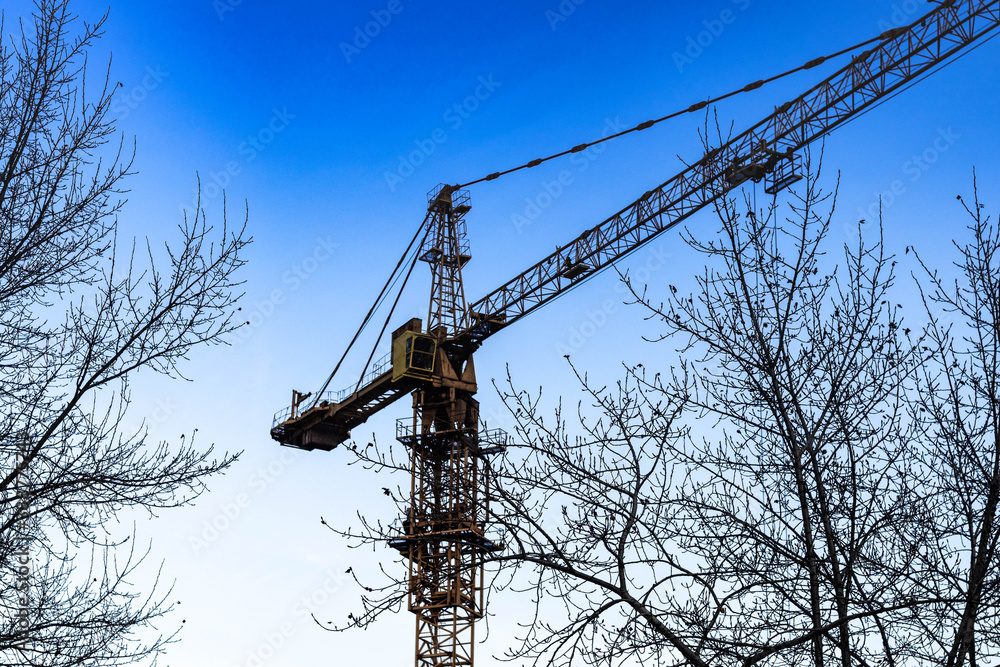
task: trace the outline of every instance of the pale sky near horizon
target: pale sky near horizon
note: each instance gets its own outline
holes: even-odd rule
[[[140,543],[152,543],[148,573],[160,562],[180,604],[162,628],[185,627],[161,664],[177,667],[287,667],[303,665],[399,665],[413,662],[413,618],[405,610],[363,633],[330,634],[315,627],[308,615],[341,620],[356,607],[357,589],[342,575],[348,566],[402,568],[391,549],[352,553],[319,522],[351,522],[358,510],[388,522],[396,515],[380,487],[407,483],[346,468],[342,451],[302,453],[278,447],[268,436],[272,415],[288,403],[292,388],[309,391],[321,385],[425,212],[425,193],[441,182],[467,181],[658,117],[861,41],[929,11],[923,0],[846,0],[836,3],[706,0],[697,3],[593,0],[513,0],[505,3],[417,2],[410,0],[180,0],[152,4],[111,0],[105,37],[94,50],[92,69],[111,58],[111,79],[123,83],[115,108],[120,132],[136,141],[136,171],[121,222],[123,232],[165,241],[193,202],[199,176],[209,221],[221,221],[223,188],[231,223],[248,208],[252,236],[242,309],[252,324],[228,346],[199,350],[186,368],[190,383],[143,375],[136,379],[133,420],[147,419],[154,437],[172,440],[197,428],[199,442],[245,454],[196,504],[137,522]],[[993,40],[826,139],[823,177],[831,189],[841,179],[833,242],[847,242],[860,218],[876,219],[880,194],[887,242],[896,253],[911,244],[942,265],[951,260],[947,245],[967,224],[954,196],[969,193],[976,167],[983,201],[1000,212],[1000,138],[995,115],[1000,102],[1000,41]],[[473,259],[466,269],[466,292],[472,301],[619,209],[699,157],[704,116],[693,114],[567,159],[471,188],[469,231]],[[505,422],[491,380],[510,372],[518,384],[575,402],[578,391],[562,355],[571,351],[575,365],[613,382],[621,360],[672,363],[671,350],[642,342],[642,315],[622,305],[624,294],[610,271],[488,341],[476,359],[483,413],[494,426]],[[719,119],[739,132],[839,67],[843,60],[798,74],[718,106]],[[671,231],[620,265],[653,284],[689,282],[700,262]],[[477,663],[485,667],[508,646],[515,623],[531,615],[531,604],[508,592],[494,600],[489,638],[477,650]],[[360,439],[393,439],[393,421],[409,412],[405,399],[354,433]],[[398,320],[425,315],[427,272],[420,266]],[[74,0],[75,11],[91,22],[109,9],[108,0]],[[701,212],[686,223],[693,230],[715,230],[711,212]],[[24,13],[25,0],[2,0],[8,21]],[[904,263],[901,284],[915,267]]]

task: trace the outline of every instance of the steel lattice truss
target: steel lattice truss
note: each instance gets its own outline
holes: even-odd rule
[[[427,322],[427,331],[432,332],[443,326],[450,336],[465,327],[466,302],[461,272],[464,265],[470,257],[464,217],[470,208],[468,192],[462,191],[451,193],[449,199],[439,202],[440,187],[431,192],[431,201],[429,221],[429,232],[420,251],[420,259],[429,263],[432,269],[432,283],[429,312]]]
[[[707,154],[699,161],[591,229],[470,306],[470,325],[456,338],[480,341],[543,305],[658,236],[749,178],[758,180],[765,174],[787,167],[795,152],[826,134],[997,28],[1000,23],[1000,1],[961,0],[945,3],[909,29],[899,32],[876,47],[853,58],[852,62],[798,98],[777,108],[771,116]],[[779,179],[772,187],[776,190],[783,185]]]
[[[501,549],[501,545],[487,537],[483,525],[489,513],[489,469],[484,457],[503,448],[507,435],[497,431],[480,432],[474,426],[436,432],[433,422],[423,420],[423,410],[417,408],[411,425],[402,420],[397,424],[398,440],[411,451],[411,504],[400,536],[389,543],[409,560],[408,609],[416,614],[416,667],[470,667],[474,664],[475,622],[485,614],[483,555]],[[478,409],[472,413],[478,420]]]

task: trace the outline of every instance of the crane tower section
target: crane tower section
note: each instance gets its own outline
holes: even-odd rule
[[[466,305],[461,270],[471,258],[466,232],[465,214],[470,210],[468,191],[455,190],[450,186],[440,186],[429,193],[429,228],[421,249],[420,259],[428,263],[432,271],[432,282],[427,331],[433,335],[453,336],[465,325]]]
[[[466,325],[466,307],[461,271],[471,257],[465,233],[464,215],[470,210],[468,194],[445,185],[432,191],[429,198],[429,227],[418,256],[431,267],[432,283],[427,332],[422,332],[419,320],[414,319],[393,334],[393,380],[415,382],[412,418],[397,421],[397,439],[409,450],[411,469],[411,493],[400,535],[388,542],[408,560],[408,609],[416,615],[415,667],[470,667],[474,664],[475,622],[484,615],[483,556],[502,549],[501,543],[486,536],[490,479],[487,458],[503,449],[507,436],[501,431],[480,431],[472,347],[455,344],[451,337]]]

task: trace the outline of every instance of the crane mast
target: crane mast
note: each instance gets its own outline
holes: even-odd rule
[[[430,265],[432,278],[426,330],[416,317],[392,333],[391,354],[351,389],[318,395],[306,406],[311,395],[294,392],[292,405],[275,416],[270,435],[281,444],[308,450],[330,450],[350,438],[350,430],[407,393],[413,395],[412,417],[397,421],[397,438],[410,452],[411,496],[400,531],[388,543],[409,561],[408,608],[416,614],[416,667],[473,666],[475,621],[484,615],[483,560],[504,546],[487,535],[485,526],[489,511],[489,456],[503,450],[508,437],[500,431],[480,431],[473,352],[490,336],[561,295],[747,181],[765,181],[765,191],[773,195],[798,180],[798,151],[906,86],[1000,26],[1000,0],[945,0],[911,26],[886,31],[877,46],[852,58],[851,62],[799,97],[778,106],[770,116],[706,153],[690,166],[477,301],[467,306],[461,272],[471,256],[465,233],[465,215],[470,210],[468,193],[455,186],[441,186],[429,193],[428,228],[417,257]],[[743,90],[757,89],[763,82],[754,82]],[[702,103],[691,106],[693,112],[707,105]]]
[[[403,522],[402,535],[388,543],[409,560],[408,609],[416,615],[416,667],[471,667],[474,661],[475,623],[484,614],[483,556],[503,547],[487,537],[484,528],[488,512],[488,456],[502,450],[507,437],[500,431],[480,431],[472,349],[451,342],[466,320],[466,308],[461,271],[471,257],[466,238],[464,216],[470,210],[468,193],[443,185],[430,193],[428,231],[418,257],[431,266],[432,282],[427,331],[422,333],[419,320],[413,319],[393,334],[393,373],[398,381],[408,377],[422,385],[413,392],[413,418],[397,422],[397,439],[409,450],[411,468],[410,504]]]
[[[421,248],[420,259],[430,265],[432,272],[432,280],[428,318],[428,332],[435,332],[440,329],[442,338],[453,336],[465,324],[466,306],[461,270],[470,258],[464,215],[470,210],[468,191],[456,191],[449,186],[441,185],[429,194],[429,229]]]

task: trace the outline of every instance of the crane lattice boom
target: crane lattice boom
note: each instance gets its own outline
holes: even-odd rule
[[[710,150],[697,162],[599,224],[583,232],[571,242],[469,306],[471,316],[477,318],[461,336],[480,342],[503,326],[507,326],[565,292],[581,280],[630,253],[747,180],[768,179],[767,193],[777,192],[796,178],[793,161],[796,151],[828,133],[993,30],[1000,24],[1000,2],[969,1],[946,3],[912,28],[853,58],[850,63],[801,96],[776,108],[773,114],[716,149]]]

